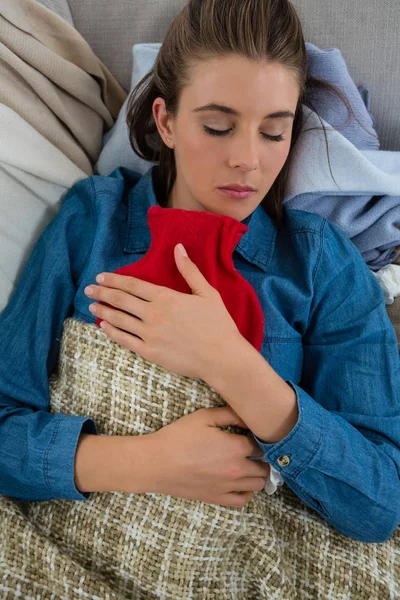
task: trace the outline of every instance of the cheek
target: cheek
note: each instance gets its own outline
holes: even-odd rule
[[[284,144],[283,142],[279,142],[275,144],[279,147],[275,149],[272,148],[270,153],[268,153],[267,161],[268,165],[268,170],[277,174],[281,171],[288,157],[290,149],[290,143]]]
[[[201,156],[202,151],[206,144],[205,143],[204,137],[199,129],[190,124],[182,126],[179,132],[179,147],[181,158],[185,160],[199,156]]]
[[[188,128],[187,132],[184,133],[181,156],[182,162],[185,162],[187,166],[191,166],[194,171],[194,176],[204,173],[209,170],[212,165],[215,165],[216,147],[214,140],[210,139],[197,128]]]

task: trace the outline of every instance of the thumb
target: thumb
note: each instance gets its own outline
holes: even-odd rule
[[[188,256],[182,244],[177,244],[174,249],[174,255],[176,264],[179,271],[186,281],[195,295],[203,295],[209,289],[210,285],[194,262]],[[182,252],[181,248],[183,248],[184,255]]]

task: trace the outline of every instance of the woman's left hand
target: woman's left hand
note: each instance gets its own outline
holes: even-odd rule
[[[96,303],[91,305],[95,310],[94,314],[104,321],[104,331],[113,341],[168,370],[187,377],[204,379],[211,368],[215,369],[215,363],[222,359],[227,349],[231,350],[233,345],[238,345],[244,340],[217,290],[209,284],[198,268],[189,258],[181,255],[177,244],[174,249],[174,257],[178,269],[192,290],[192,294],[183,293],[136,278],[112,273],[102,273],[104,280],[101,285],[93,286],[93,293],[88,297],[107,303],[115,308]]]

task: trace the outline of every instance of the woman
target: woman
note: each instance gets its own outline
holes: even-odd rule
[[[303,127],[302,104],[309,82],[303,33],[294,7],[285,0],[191,1],[177,16],[167,33],[153,70],[133,92],[128,112],[132,146],[143,158],[161,163],[140,178],[127,169],[119,169],[108,177],[91,177],[76,184],[67,195],[60,212],[43,233],[30,258],[15,293],[0,320],[2,355],[0,370],[0,493],[23,501],[66,500],[92,501],[101,492],[128,493],[132,502],[156,494],[249,511],[246,516],[269,510],[261,491],[273,465],[293,493],[281,491],[298,517],[307,508],[310,519],[329,532],[342,552],[341,537],[356,551],[358,542],[387,542],[399,524],[399,508],[391,500],[399,494],[400,440],[400,372],[395,333],[387,315],[382,292],[355,246],[338,227],[311,213],[284,210],[283,198],[291,151]],[[158,228],[157,244],[170,239],[176,209],[182,209],[193,226],[204,212],[209,224],[229,224],[240,242],[232,249],[235,269],[255,292],[266,324],[261,329],[261,349],[247,340],[216,288],[192,258],[208,248],[208,240],[182,227],[165,262],[186,285],[186,294],[139,277],[114,274],[146,257],[151,248],[146,216],[150,208],[163,209],[164,229]],[[98,395],[106,387],[108,404],[122,402],[126,392],[102,375],[100,391],[90,396],[90,385],[79,399],[67,394],[91,359],[94,344],[124,357],[123,369],[132,369],[128,351],[148,362],[179,376],[205,382],[202,393],[214,392],[205,408],[170,415],[157,427],[146,419],[172,402],[167,392],[154,404],[152,395],[127,423],[132,406],[127,402],[122,416],[110,412],[117,429],[107,429],[97,409]],[[140,589],[150,591],[157,581],[168,582],[167,593],[188,597],[195,555],[188,554],[184,569],[180,563],[168,580],[168,564],[155,561],[148,582],[143,574]],[[252,571],[250,580],[263,582],[252,592],[260,597],[279,589],[285,598],[300,596],[285,572],[274,581],[259,553],[253,560],[261,574]],[[79,548],[74,535],[76,558],[90,579],[90,571],[107,572],[107,564],[93,558],[99,548],[94,544],[89,558],[86,537]],[[38,530],[49,533],[40,501],[24,508]],[[111,588],[133,594],[118,568],[110,569]],[[224,187],[232,185],[252,186],[251,195],[228,193]],[[249,429],[250,436],[228,434],[218,428],[233,426]],[[210,578],[192,596],[206,599]],[[66,320],[71,341],[59,350]],[[183,241],[190,257],[180,257],[177,241]],[[62,503],[48,502],[49,516]],[[94,327],[97,318],[105,323],[104,331]],[[124,565],[138,559],[132,550]],[[250,561],[251,547],[240,553]],[[97,374],[93,369],[90,381],[97,386]],[[85,335],[92,345],[85,355]],[[152,233],[156,230],[156,214],[153,210]],[[265,528],[285,525],[266,521]],[[205,267],[211,275],[213,255]],[[174,588],[175,574],[183,588]]]

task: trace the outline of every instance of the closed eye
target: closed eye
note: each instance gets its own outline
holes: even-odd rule
[[[203,127],[207,134],[214,136],[223,136],[227,134],[231,129],[221,131],[219,130],[212,129],[206,126],[203,126]],[[284,141],[285,138],[283,138],[282,134],[281,134],[277,136],[272,136],[261,132],[262,136],[266,139],[270,141],[281,142],[279,141]]]

